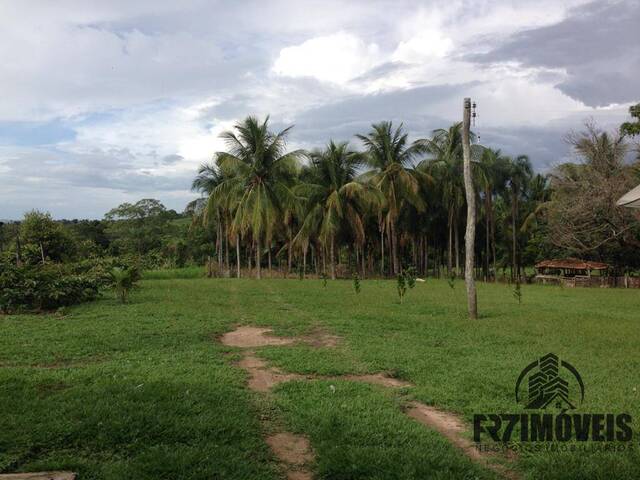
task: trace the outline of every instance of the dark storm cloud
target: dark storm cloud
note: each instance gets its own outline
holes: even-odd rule
[[[567,132],[566,128],[561,126],[554,127],[541,127],[499,128],[495,127],[477,130],[481,135],[481,144],[494,148],[498,148],[507,156],[528,155],[536,171],[545,173],[558,164],[567,160],[570,153],[570,149],[564,138]]]
[[[432,129],[447,125],[449,121],[430,113],[430,108],[435,102],[455,96],[460,96],[475,83],[458,85],[425,86],[411,89],[352,97],[307,110],[301,113],[294,118],[296,140],[316,146],[325,142],[330,138],[337,140],[352,140],[355,134],[369,132],[371,124],[384,120],[391,120],[398,124],[403,123],[407,131],[413,136],[427,136]]]
[[[602,106],[614,103],[634,102],[640,98],[640,0],[627,0],[615,2],[595,2],[573,9],[565,20],[553,25],[521,32],[513,36],[500,46],[486,54],[470,56],[471,60],[484,63],[497,63],[516,60],[526,66],[565,69],[569,77],[557,85],[559,89],[568,95],[590,106]]]

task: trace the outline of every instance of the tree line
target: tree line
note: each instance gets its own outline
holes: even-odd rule
[[[251,115],[222,135],[227,150],[215,154],[212,162],[201,166],[192,187],[203,196],[189,205],[195,224],[204,226],[216,234],[214,259],[221,274],[240,276],[245,268],[260,278],[265,267],[272,272],[276,263],[278,271],[325,274],[333,278],[356,270],[362,277],[398,275],[406,266],[414,266],[421,275],[461,276],[463,267],[461,240],[465,227],[461,123],[433,131],[430,137],[410,141],[403,127],[387,122],[374,123],[368,133],[356,135],[360,150],[348,142],[329,141],[324,148],[310,151],[286,149],[292,126],[276,133],[269,128],[269,117],[261,121]],[[479,221],[475,274],[487,280],[505,276],[515,281],[527,273],[524,268],[546,257],[577,256],[607,261],[620,268],[637,268],[640,263],[635,248],[640,238],[637,219],[631,211],[615,208],[615,200],[639,181],[637,174],[638,161],[627,161],[631,146],[623,132],[604,132],[589,123],[584,131],[567,136],[578,161],[561,164],[545,175],[535,172],[527,155],[507,156],[499,150],[474,143],[472,169]]]
[[[121,258],[146,270],[207,264],[219,276],[262,276],[264,269],[284,275],[352,276],[356,271],[360,278],[396,275],[411,265],[419,275],[462,276],[466,202],[463,181],[462,136],[460,123],[434,131],[424,138],[410,141],[402,126],[382,121],[350,142],[330,140],[324,148],[307,151],[286,149],[291,127],[277,133],[270,130],[269,121],[248,117],[223,135],[227,148],[199,169],[192,188],[203,195],[180,213],[168,209],[157,200],[147,199],[114,207],[100,220],[53,220],[48,213],[33,210],[18,222],[0,222],[0,266],[13,262],[33,265],[76,262],[91,258]],[[637,273],[640,269],[640,222],[633,210],[617,207],[615,200],[639,183],[640,157],[633,136],[638,134],[640,107],[631,107],[632,122],[625,122],[618,131],[603,131],[590,124],[566,137],[576,158],[557,165],[544,175],[534,171],[527,155],[510,156],[474,140],[472,170],[477,209],[475,275],[483,280],[514,279],[533,273],[530,267],[539,260],[572,256],[607,262],[620,272]]]

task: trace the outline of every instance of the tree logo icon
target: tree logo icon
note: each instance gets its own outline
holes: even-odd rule
[[[522,371],[516,383],[515,393],[517,402],[526,402],[526,409],[545,409],[550,406],[562,410],[573,409],[584,401],[584,384],[577,370],[570,364],[551,352],[530,364]],[[526,401],[519,392],[525,379],[527,379],[528,393]],[[576,394],[576,383],[579,388],[579,398]]]

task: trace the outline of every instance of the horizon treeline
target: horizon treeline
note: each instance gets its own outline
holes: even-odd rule
[[[199,169],[191,187],[202,194],[179,215],[152,198],[121,205],[108,212],[103,220],[54,222],[50,216],[37,211],[29,212],[22,223],[0,224],[0,249],[4,257],[37,262],[65,262],[93,256],[125,255],[142,257],[147,268],[206,264],[221,276],[264,275],[264,270],[303,275],[310,273],[335,278],[358,273],[361,277],[394,276],[411,265],[420,275],[461,276],[464,263],[465,200],[462,170],[462,131],[459,123],[434,131],[427,137],[411,141],[402,126],[380,121],[350,142],[329,140],[324,148],[310,151],[288,149],[287,142],[293,127],[277,132],[270,130],[268,117],[262,120],[249,116],[221,135],[227,148]],[[529,267],[542,259],[574,256],[607,262],[622,272],[640,268],[640,221],[633,211],[617,207],[614,201],[638,183],[639,158],[627,161],[633,145],[624,133],[603,131],[588,123],[582,131],[566,136],[578,160],[561,164],[545,175],[535,172],[527,155],[509,156],[496,149],[473,141],[473,175],[477,201],[476,276],[481,279],[521,278]]]

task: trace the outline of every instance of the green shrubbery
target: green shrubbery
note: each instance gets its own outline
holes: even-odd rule
[[[60,265],[31,266],[27,265],[19,267],[4,263],[0,268],[0,311],[4,313],[12,313],[24,311],[43,310],[50,310],[94,299],[98,296],[100,287],[100,280],[88,273],[78,274],[74,273],[67,267]]]
[[[115,287],[116,282],[112,273],[114,268],[119,268],[130,272],[134,283],[139,277],[139,270],[135,263],[125,264],[122,259],[106,258],[101,259],[88,259],[80,262],[67,264],[24,265],[16,266],[14,262],[0,261],[0,313],[16,313],[28,311],[50,311],[58,308],[92,300],[99,296],[102,289]]]

